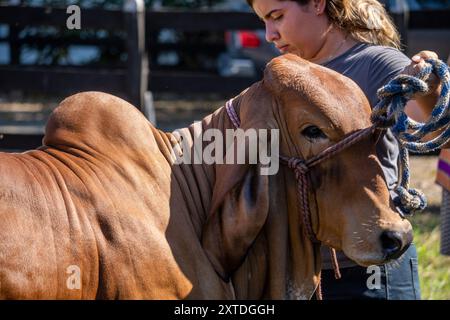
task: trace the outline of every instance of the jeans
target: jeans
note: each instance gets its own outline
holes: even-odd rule
[[[385,265],[376,266],[372,266],[368,268],[358,266],[340,269],[342,278],[338,280],[335,279],[333,270],[322,270],[322,294],[324,300],[356,299],[395,300],[420,300],[420,287],[418,273],[418,267],[417,252],[413,243],[406,252],[397,260]]]

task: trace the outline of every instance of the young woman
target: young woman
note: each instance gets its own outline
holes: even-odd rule
[[[376,0],[246,0],[255,12],[265,23],[267,41],[274,43],[281,53],[294,53],[305,59],[332,69],[354,80],[365,93],[373,108],[378,101],[376,90],[400,73],[415,75],[424,65],[424,59],[437,57],[435,53],[424,51],[415,56],[411,60],[399,51],[400,45],[399,36],[384,7]],[[369,269],[358,266],[339,252],[338,257],[342,278],[336,281],[327,249],[323,253],[322,289],[324,299],[420,299],[416,249],[413,244],[396,263],[373,267]],[[396,185],[398,173],[397,160],[399,151],[398,144],[389,130],[377,146],[378,155],[383,166],[387,183],[391,189]],[[435,77],[430,83],[431,89],[429,93],[409,102],[408,109],[419,108],[424,113],[429,115],[437,100],[439,83]]]

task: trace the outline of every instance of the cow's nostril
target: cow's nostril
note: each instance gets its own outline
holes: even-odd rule
[[[403,244],[401,235],[397,232],[391,231],[385,231],[381,234],[380,238],[383,251],[387,259],[392,259],[396,258],[400,256],[402,252],[402,248]]]

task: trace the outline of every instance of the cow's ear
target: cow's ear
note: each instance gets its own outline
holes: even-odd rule
[[[245,258],[246,254],[264,225],[269,211],[269,176],[260,174],[260,165],[225,165],[217,172],[222,175],[215,187],[214,193],[218,195],[223,194],[222,198],[213,198],[213,206],[203,231],[202,240],[203,247],[215,270],[224,280],[228,281],[229,277],[241,264]],[[232,183],[236,183],[233,187],[229,188]]]
[[[215,269],[222,278],[227,279],[238,268],[245,258],[247,252],[261,230],[266,220],[269,209],[269,176],[261,174],[262,164],[249,165],[249,159],[250,145],[258,145],[260,141],[251,141],[246,139],[244,143],[236,143],[232,144],[234,159],[233,165],[227,159],[224,164],[216,165],[216,178],[211,205],[208,218],[203,230],[202,243],[204,249]],[[250,129],[255,131],[257,137],[260,129],[273,129],[277,126],[273,116],[273,106],[274,100],[273,96],[262,83],[257,83],[242,94],[239,98],[241,129],[248,133]],[[245,154],[245,164],[238,164],[238,155]],[[228,154],[232,150],[226,150]]]

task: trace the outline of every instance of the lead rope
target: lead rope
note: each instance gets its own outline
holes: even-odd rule
[[[312,226],[308,196],[309,185],[309,181],[307,175],[309,169],[302,160],[295,158],[288,158],[280,156],[280,158],[284,164],[287,164],[289,168],[295,172],[295,176],[297,183],[297,205],[298,211],[301,221],[302,221],[308,237],[311,242],[315,245],[319,245],[319,251],[320,249],[320,242],[315,235]],[[317,300],[323,300],[321,284],[321,278],[319,275],[319,279],[316,291],[315,292]],[[337,260],[334,262],[333,260],[333,267],[336,265],[339,269]],[[331,255],[331,259],[336,258],[336,254]],[[335,252],[331,247],[330,249]]]
[[[381,101],[373,109],[371,120],[379,128],[390,128],[400,145],[400,164],[401,176],[400,183],[396,186],[395,191],[398,195],[394,200],[395,205],[401,209],[401,216],[411,215],[415,212],[423,210],[427,206],[426,198],[421,191],[410,188],[409,150],[419,153],[430,152],[441,148],[450,140],[450,114],[449,110],[450,90],[450,77],[448,65],[439,60],[431,59],[426,61],[426,67],[415,76],[400,75],[391,80],[388,84],[379,89],[377,93]],[[438,101],[428,121],[424,123],[417,122],[409,118],[405,112],[406,103],[415,93],[425,93],[429,90],[426,81],[433,71],[441,81],[442,87]],[[418,141],[430,133],[442,131],[436,138],[426,142]]]

